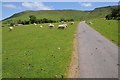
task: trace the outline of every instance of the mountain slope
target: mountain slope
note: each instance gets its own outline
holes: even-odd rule
[[[103,7],[95,8],[93,11],[89,12],[89,13],[86,18],[88,19],[93,18],[103,18],[107,15],[111,13],[113,9],[118,8],[118,6],[105,6],[107,7]]]
[[[53,20],[68,19],[81,20],[95,18],[103,18],[108,14],[110,14],[113,9],[118,8],[118,6],[109,6],[105,7],[95,8],[95,9],[91,11],[87,11],[73,10],[41,10],[35,11],[29,10],[18,13],[15,14],[10,17],[3,20],[3,23],[8,23],[19,20],[29,20],[29,16],[31,15],[35,15],[37,19],[41,19],[45,18]]]
[[[26,11],[18,13],[17,13],[6,19],[5,20],[5,21],[16,20],[20,20],[18,19],[24,20],[28,20],[30,15],[35,15],[37,19],[41,19],[45,18],[55,20],[59,20],[63,18],[66,19],[71,19],[80,20],[83,16],[87,15],[87,13],[82,11],[76,10],[41,10],[37,11]]]

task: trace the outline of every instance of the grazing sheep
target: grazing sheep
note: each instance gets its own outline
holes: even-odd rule
[[[89,24],[94,24],[91,22],[89,22]]]
[[[37,25],[35,22],[34,25]]]
[[[64,23],[64,21],[61,21],[61,23]]]
[[[73,23],[75,22],[71,22],[71,25],[75,24]]]
[[[54,27],[54,25],[50,23],[49,26],[50,28]]]
[[[67,28],[67,24],[63,24],[66,26]]]
[[[12,25],[15,26],[22,26],[24,24],[14,24],[16,25]]]
[[[13,29],[13,27],[9,27],[9,30],[12,31]]]
[[[58,29],[65,29],[67,26],[67,24],[61,24],[63,25],[58,25]]]
[[[41,29],[43,26],[40,26]]]
[[[85,20],[82,21],[85,22]]]
[[[60,47],[56,48],[60,50],[61,48]]]

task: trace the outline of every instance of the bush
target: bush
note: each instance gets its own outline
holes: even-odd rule
[[[107,15],[106,14],[106,19],[109,20],[113,19],[118,20],[120,20],[120,9],[119,8],[117,9],[112,9],[112,13]]]
[[[107,20],[111,20],[112,18],[111,14],[107,15],[106,18]]]
[[[10,26],[14,26],[16,24],[12,22],[11,24],[10,22]]]
[[[30,20],[30,24],[31,22],[32,24],[37,22],[37,20],[35,16],[34,15],[30,15],[32,16],[29,16]]]
[[[45,18],[41,19],[36,19],[36,17],[32,15],[28,17],[30,17],[30,19],[28,20],[22,20],[24,21],[20,20],[20,19],[15,22],[11,22],[10,25],[11,26],[15,25],[16,24],[23,24],[23,25],[36,23],[38,24],[45,23],[54,23],[58,22],[58,21]]]

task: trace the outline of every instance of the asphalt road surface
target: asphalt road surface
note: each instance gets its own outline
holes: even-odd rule
[[[79,23],[77,34],[77,43],[78,43],[77,47],[79,59],[80,73],[80,78],[118,78],[118,47],[110,41],[104,37],[99,33],[92,28],[83,21]]]

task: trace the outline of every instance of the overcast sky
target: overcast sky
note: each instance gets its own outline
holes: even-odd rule
[[[3,2],[1,6],[0,4],[1,7],[2,5],[2,18],[0,20],[9,17],[14,14],[20,12],[27,10],[61,10],[66,9],[81,10],[85,10],[83,11],[88,10],[92,10],[98,7],[110,6],[114,5],[118,5],[118,3],[116,2]]]

